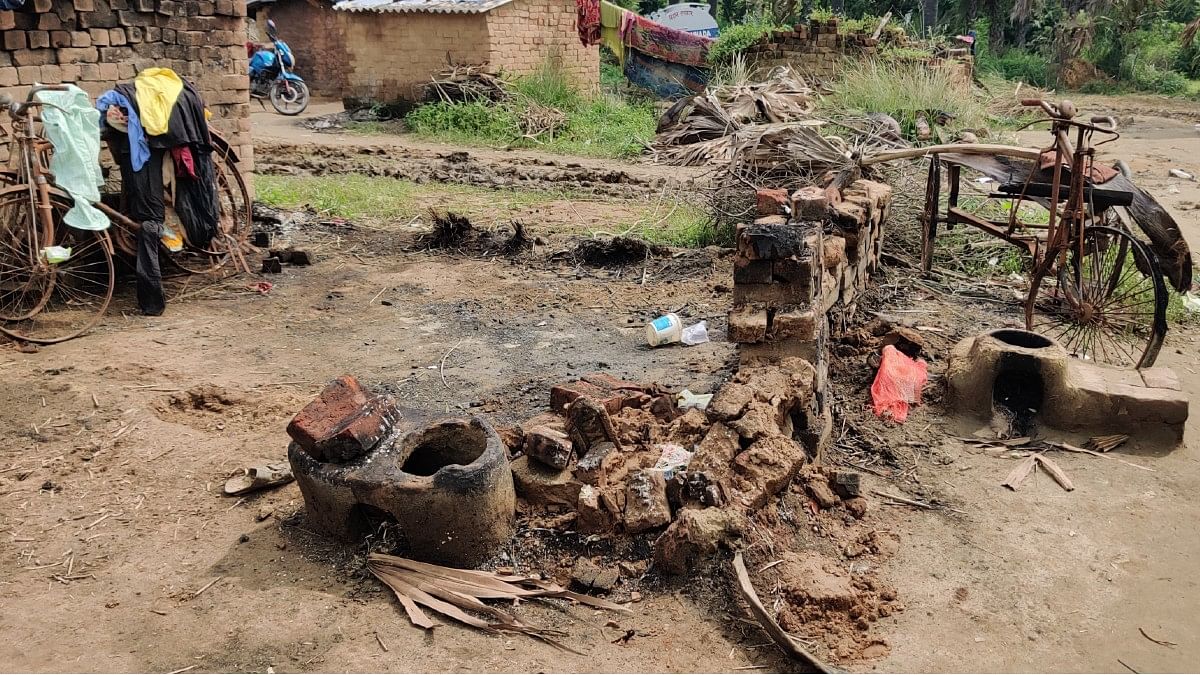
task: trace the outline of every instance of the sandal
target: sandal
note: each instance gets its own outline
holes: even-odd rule
[[[231,496],[242,495],[268,488],[280,486],[291,482],[294,478],[289,464],[285,462],[266,464],[249,468],[242,474],[234,476],[228,479],[224,486],[224,494]]]

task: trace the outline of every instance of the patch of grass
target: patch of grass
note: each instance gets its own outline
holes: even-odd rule
[[[466,185],[444,184],[417,184],[406,180],[350,174],[338,176],[284,176],[262,175],[255,178],[258,201],[276,208],[297,209],[309,206],[318,211],[342,218],[354,219],[403,220],[421,214],[431,206],[438,206],[473,217],[488,214],[502,216],[570,197],[569,193],[532,190],[496,190]]]
[[[382,218],[399,218],[408,214],[415,184],[407,181],[350,174],[339,176],[304,177],[260,175],[255,178],[255,185],[258,201],[277,208],[298,208],[309,206],[321,212],[348,219],[367,217]]]
[[[497,104],[486,102],[453,103],[441,102],[424,105],[411,112],[405,120],[409,128],[418,135],[457,143],[544,149],[552,152],[600,157],[621,158],[639,155],[655,131],[657,115],[652,102],[626,99],[612,92],[586,96],[556,67],[546,66],[535,73],[515,81],[512,100]],[[520,126],[521,115],[532,103],[561,110],[566,116],[566,123],[551,137],[545,136],[535,139],[523,137]]]
[[[1010,49],[1001,54],[996,54],[986,50],[981,50],[978,55],[977,62],[980,73],[993,74],[1008,80],[1023,82],[1039,87],[1050,87],[1050,61],[1046,56],[1032,52],[1015,49]]]
[[[712,245],[729,246],[733,245],[734,233],[732,227],[719,227],[708,211],[699,206],[683,203],[675,206],[665,215],[654,221],[635,223],[630,229],[630,234],[652,243],[685,248],[701,248]]]
[[[399,120],[382,120],[378,121],[350,121],[344,124],[346,132],[356,135],[391,135],[403,133],[405,129],[403,122]]]
[[[972,95],[970,87],[964,86],[944,70],[929,68],[922,64],[891,61],[872,60],[846,64],[837,81],[832,84],[832,93],[822,99],[821,105],[835,113],[863,114],[873,112],[884,112],[898,120],[907,134],[912,131],[917,115],[942,111],[955,115],[954,126],[962,128],[977,128],[985,126],[986,111],[982,103]]]

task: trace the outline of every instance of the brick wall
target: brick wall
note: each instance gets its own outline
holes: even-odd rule
[[[167,66],[194,83],[214,116],[211,125],[232,143],[247,170],[254,168],[250,133],[248,80],[246,73],[245,0],[28,0],[20,10],[0,10],[0,91],[24,100],[31,84],[75,83],[94,97],[121,81],[131,80],[142,68]]]
[[[588,89],[597,87],[599,82],[599,47],[585,47],[580,42],[575,28],[576,6],[572,0],[516,0],[490,12],[488,24],[490,42],[489,51],[489,64],[495,70],[518,75],[533,72],[549,60],[563,68],[574,80],[578,86]]]
[[[813,20],[806,24],[796,24],[791,31],[774,31],[744,52],[748,62],[756,72],[761,73],[779,65],[791,65],[801,73],[820,79],[830,79],[835,77],[845,58],[869,58],[877,54],[881,46],[910,46],[910,40],[899,30],[885,30],[878,39],[871,36],[873,32],[840,33],[838,19],[824,21]],[[952,69],[967,85],[972,81],[973,59],[967,56],[958,58],[943,58],[931,57],[920,62],[930,67]]]
[[[265,40],[264,24],[266,17],[275,21],[281,38],[291,46],[297,60],[296,71],[308,84],[312,96],[322,98],[340,98],[348,69],[343,30],[329,0],[278,0],[274,4],[265,6],[258,29],[263,35],[259,40]]]
[[[372,12],[344,12],[337,12],[348,53],[346,57],[347,72],[344,98],[385,102],[419,100],[431,75],[443,69],[448,61],[465,64],[479,64],[488,60],[487,14],[463,14]]]
[[[517,75],[533,72],[548,59],[556,61],[583,87],[595,87],[599,80],[599,52],[597,47],[585,48],[579,42],[574,26],[576,8],[572,0],[515,0],[485,14],[335,12],[341,26],[347,53],[344,98],[387,102],[419,100],[431,77],[451,62],[459,64],[488,64],[491,70]],[[301,0],[289,0],[290,5]]]

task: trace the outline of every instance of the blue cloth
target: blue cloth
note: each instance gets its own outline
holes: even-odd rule
[[[26,0],[0,0],[0,10],[13,10],[21,8],[24,4]]]
[[[114,90],[108,90],[97,99],[96,107],[101,113],[100,124],[105,125],[105,118],[104,114],[111,105],[118,105],[124,109],[128,118],[127,131],[129,142],[132,168],[135,172],[140,171],[150,157],[150,150],[147,138],[139,118],[137,110],[125,96]]]

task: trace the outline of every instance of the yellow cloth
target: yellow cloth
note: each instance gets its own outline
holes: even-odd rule
[[[151,137],[167,133],[171,111],[184,87],[180,77],[172,70],[164,68],[148,68],[139,73],[134,80],[139,116],[145,133]]]
[[[619,32],[623,14],[628,10],[605,1],[601,0],[600,4],[601,24],[601,44],[610,49],[623,67],[625,60],[625,46]]]

